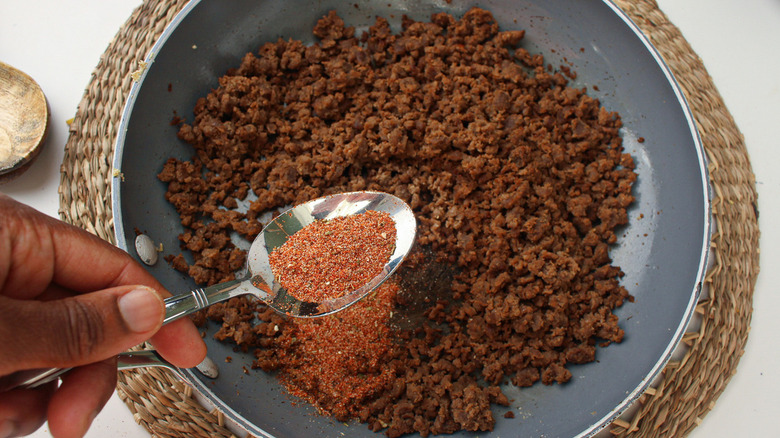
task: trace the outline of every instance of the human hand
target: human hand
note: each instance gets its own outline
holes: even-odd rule
[[[181,367],[193,367],[205,358],[206,348],[195,326],[185,318],[161,327],[164,316],[163,297],[170,295],[146,270],[121,250],[82,230],[47,216],[0,194],[0,352],[0,376],[27,369],[74,367],[63,378],[59,388],[54,382],[35,389],[16,389],[0,393],[0,438],[29,434],[47,420],[53,437],[83,437],[94,418],[110,397],[116,385],[116,354],[150,339],[156,348],[169,362]]]

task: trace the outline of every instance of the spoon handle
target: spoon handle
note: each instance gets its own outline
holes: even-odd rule
[[[165,299],[165,304],[166,312],[163,324],[166,324],[170,322],[193,313],[209,306],[212,304],[245,294],[251,293],[255,289],[247,279],[241,279],[217,284],[203,288],[194,289],[188,293],[173,296]]]
[[[10,375],[0,378],[0,391],[4,391],[18,388],[31,389],[53,381],[57,379],[62,375],[71,370],[71,368],[51,368],[47,369],[39,369],[19,371]],[[155,366],[164,367],[174,370],[177,369],[164,359],[154,350],[146,350],[142,351],[133,351],[120,353],[117,357],[117,369],[121,370]]]
[[[117,370],[126,370],[144,367],[151,367],[155,366],[168,368],[174,370],[178,370],[174,366],[167,361],[155,350],[141,350],[139,351],[131,351],[120,353],[117,357]]]
[[[165,304],[166,312],[163,325],[207,307],[212,304],[245,294],[252,293],[258,289],[253,286],[250,280],[240,279],[193,290],[188,293],[173,296],[166,299]],[[58,378],[71,368],[52,368],[22,371],[0,378],[0,391],[16,388],[33,388],[52,381]],[[163,366],[171,368],[170,364],[153,351],[147,352],[131,352],[119,354],[118,369],[125,369],[143,366]]]

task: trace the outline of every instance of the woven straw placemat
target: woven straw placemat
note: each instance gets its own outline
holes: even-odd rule
[[[710,180],[714,189],[713,210],[717,230],[712,237],[712,262],[706,278],[709,297],[699,303],[696,310],[703,321],[698,331],[686,333],[683,340],[689,347],[681,359],[668,364],[654,387],[646,391],[634,408],[630,418],[615,420],[610,431],[617,436],[646,437],[684,436],[700,423],[733,375],[747,339],[752,311],[752,295],[758,270],[758,251],[757,196],[754,177],[743,139],[701,61],[678,30],[651,0],[616,0],[617,5],[626,11],[659,50],[674,73],[691,105],[709,161]],[[110,44],[100,60],[71,125],[63,162],[60,189],[60,214],[63,220],[79,226],[114,243],[110,198],[111,164],[114,143],[122,110],[132,82],[131,76],[168,23],[187,2],[183,0],[148,0],[138,7]],[[192,396],[192,390],[166,370],[149,369],[119,373],[118,392],[138,421],[154,435],[162,437],[197,437],[232,436],[225,426],[221,412],[205,410]]]

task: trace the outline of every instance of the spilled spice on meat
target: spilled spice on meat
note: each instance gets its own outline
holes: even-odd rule
[[[295,320],[287,330],[291,330],[281,341],[281,356],[275,358],[280,364],[279,369],[279,379],[291,394],[309,402],[322,412],[344,421],[358,417],[366,404],[371,402],[389,385],[394,381],[395,372],[388,360],[391,356],[394,339],[389,323],[395,296],[398,292],[398,286],[391,281],[381,284],[374,293],[350,307],[333,315],[321,318]],[[258,361],[261,365],[269,356],[270,351],[258,352]],[[270,353],[276,356],[279,352]]]
[[[289,237],[285,243],[270,253],[269,260],[273,272],[279,283],[286,289],[289,294],[302,301],[315,302],[338,298],[359,288],[381,273],[395,248],[396,230],[392,217],[387,212],[367,211],[360,214],[313,222]]]
[[[205,285],[232,278],[246,256],[231,243],[232,232],[252,240],[260,230],[257,217],[267,211],[338,192],[373,190],[391,193],[410,204],[418,221],[416,251],[407,257],[403,269],[425,272],[428,253],[437,266],[448,266],[447,274],[404,286],[396,296],[392,313],[407,316],[416,305],[421,315],[391,329],[391,344],[382,362],[389,370],[380,390],[366,392],[359,411],[337,405],[344,400],[313,384],[306,390],[323,412],[338,412],[366,423],[370,429],[394,437],[410,433],[426,435],[492,430],[496,422],[490,405],[508,405],[502,386],[565,383],[572,378],[567,366],[595,361],[599,345],[623,340],[623,331],[613,310],[632,298],[619,281],[623,273],[610,259],[609,249],[617,240],[616,230],[628,223],[627,207],[635,200],[630,191],[636,179],[633,158],[623,150],[620,118],[581,89],[570,86],[570,77],[547,67],[542,55],[529,53],[522,45],[523,31],[500,31],[491,13],[475,7],[458,19],[446,13],[434,14],[428,23],[404,18],[400,33],[393,32],[388,21],[381,17],[361,36],[332,11],[312,29],[319,41],[310,45],[283,39],[263,45],[219,80],[219,86],[196,103],[193,122],[181,124],[178,135],[195,149],[191,160],[169,159],[159,177],[169,184],[167,199],[176,206],[185,230],[179,240],[192,258],[168,257],[174,266]],[[299,341],[296,323],[255,302],[244,297],[210,307],[207,316],[221,324],[216,337],[256,353],[255,367],[279,373],[296,372],[283,357]],[[251,204],[245,213],[233,209],[237,199]],[[258,199],[249,202],[250,190]]]

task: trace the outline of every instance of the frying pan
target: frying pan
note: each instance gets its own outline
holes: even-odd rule
[[[552,66],[568,65],[578,73],[571,86],[584,87],[609,110],[619,112],[625,125],[621,131],[626,151],[634,157],[639,177],[633,189],[637,199],[629,211],[630,220],[610,254],[626,274],[622,281],[636,300],[616,310],[626,335],[622,343],[599,349],[594,363],[570,366],[573,377],[567,384],[526,388],[504,387],[512,407],[493,409],[497,422],[492,434],[461,432],[454,436],[534,436],[565,437],[594,435],[624,410],[645,390],[669,359],[690,320],[702,286],[706,266],[711,225],[710,194],[703,150],[688,105],[668,68],[641,32],[617,7],[605,0],[441,1],[366,0],[349,3],[327,0],[311,1],[203,0],[190,2],[173,21],[147,57],[147,65],[129,93],[115,150],[114,167],[123,175],[113,179],[113,217],[118,246],[134,254],[135,229],[145,232],[170,253],[178,253],[177,235],[182,231],[176,212],[163,198],[167,187],[155,178],[168,158],[190,159],[191,148],[176,138],[176,128],[169,123],[174,114],[190,118],[196,101],[218,85],[217,80],[229,68],[238,66],[244,54],[281,37],[313,42],[311,30],[318,19],[333,9],[359,32],[372,24],[377,16],[385,16],[398,31],[403,14],[417,20],[428,20],[432,13],[445,11],[459,17],[474,5],[492,11],[502,30],[525,29],[527,34],[521,45],[533,53],[541,53]],[[274,377],[259,371],[242,372],[254,359],[206,336],[210,357],[220,366],[220,376],[213,381],[192,370],[181,370],[185,379],[207,403],[218,407],[236,426],[259,436],[364,436],[370,433],[363,424],[344,424],[319,415],[306,403],[294,403]],[[171,291],[191,290],[196,284],[161,261],[148,270]],[[507,409],[514,410],[516,419],[502,418]]]

